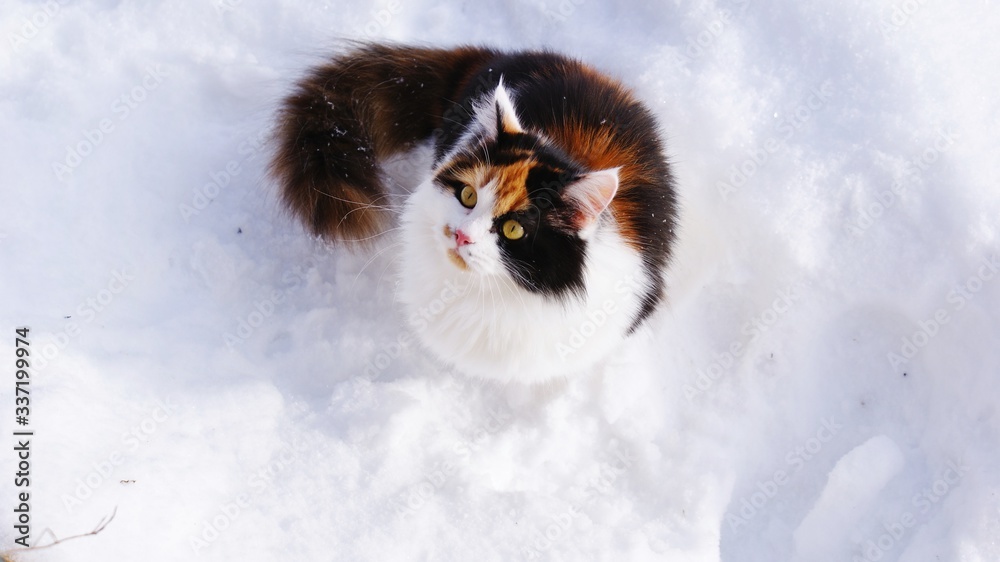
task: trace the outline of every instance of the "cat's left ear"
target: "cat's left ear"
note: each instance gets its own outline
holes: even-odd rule
[[[504,134],[511,134],[522,133],[523,129],[517,117],[516,112],[509,94],[501,79],[494,93],[494,103],[496,115],[496,135],[498,137]]]
[[[577,229],[580,237],[586,239],[590,237],[596,229],[598,217],[608,206],[616,195],[619,184],[619,168],[612,168],[588,173],[566,187],[563,196],[568,199],[575,208],[576,212],[573,218],[573,224]]]

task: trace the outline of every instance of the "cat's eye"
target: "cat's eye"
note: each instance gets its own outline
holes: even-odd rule
[[[459,199],[462,205],[470,209],[474,208],[477,202],[477,195],[476,190],[471,186],[468,185],[464,186],[459,194]]]
[[[512,240],[517,240],[523,237],[524,233],[524,228],[518,221],[512,219],[505,221],[502,227],[502,232],[505,238]]]

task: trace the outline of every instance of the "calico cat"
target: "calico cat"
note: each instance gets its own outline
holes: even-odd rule
[[[653,116],[621,83],[580,62],[551,52],[503,52],[487,48],[438,49],[374,44],[362,46],[312,70],[285,101],[278,114],[277,145],[271,169],[287,207],[316,235],[351,246],[397,230],[401,247],[398,295],[422,344],[447,363],[470,375],[502,381],[538,382],[579,372],[605,357],[651,315],[664,298],[664,273],[671,255],[678,210],[674,184]],[[393,229],[379,162],[428,140],[433,141],[434,163],[426,178],[406,200],[399,229]]]

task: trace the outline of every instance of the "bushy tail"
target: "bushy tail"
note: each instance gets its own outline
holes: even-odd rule
[[[331,240],[348,243],[368,240],[385,230],[387,217],[379,161],[428,137],[440,126],[443,113],[458,100],[453,99],[472,73],[493,55],[488,49],[460,48],[447,50],[378,45],[366,45],[314,69],[297,86],[295,92],[286,99],[278,117],[276,153],[271,164],[271,173],[279,183],[285,205],[316,234]]]

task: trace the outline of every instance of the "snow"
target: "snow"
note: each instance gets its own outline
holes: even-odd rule
[[[5,2],[0,53],[0,255],[4,361],[14,361],[14,327],[31,327],[31,543],[47,528],[60,538],[86,532],[117,509],[103,532],[18,556],[21,561],[172,560],[884,560],[1000,561],[1000,462],[997,369],[1000,364],[1000,173],[997,142],[1000,14],[993,2],[674,2],[517,1],[509,4],[412,2],[207,3]],[[608,362],[581,378],[539,388],[482,384],[442,369],[412,341],[393,299],[392,251],[352,256],[311,239],[281,211],[265,173],[268,126],[277,103],[304,69],[345,46],[344,39],[381,39],[435,44],[486,43],[511,48],[548,46],[585,59],[632,84],[661,121],[685,205],[668,307]],[[0,549],[14,548],[14,438],[4,437]],[[426,151],[393,162],[393,176],[405,186],[417,183]],[[14,432],[11,368],[0,390],[2,434]]]

